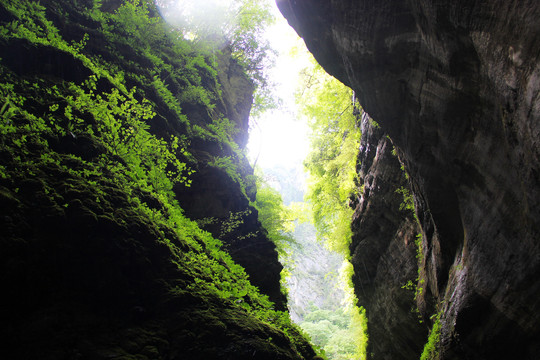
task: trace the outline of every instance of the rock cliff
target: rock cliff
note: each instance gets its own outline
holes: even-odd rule
[[[422,233],[420,274],[418,285],[424,289],[415,300],[426,321],[432,314],[439,332],[431,336],[442,359],[503,359],[511,357],[534,359],[540,352],[540,327],[538,295],[540,291],[539,207],[540,63],[540,29],[536,20],[540,14],[540,4],[534,1],[513,2],[509,1],[427,1],[278,0],[281,11],[325,69],[355,90],[363,107],[379,124],[392,141],[408,174]],[[391,355],[375,344],[382,340],[370,334],[374,359],[399,358],[399,353],[408,354],[408,345],[396,345]],[[385,336],[391,339],[402,339],[408,326],[391,326]],[[363,276],[364,269],[356,267],[357,284],[372,278],[374,273]],[[364,225],[360,210],[354,226]],[[423,345],[414,341],[415,352]],[[406,260],[394,261],[397,267]],[[381,255],[378,249],[373,262]]]
[[[239,156],[227,146],[213,141],[194,139],[191,144],[192,151],[199,164],[192,176],[193,181],[190,187],[177,187],[176,193],[186,214],[192,219],[198,221],[202,228],[210,232],[222,241],[234,260],[245,268],[253,283],[269,296],[279,309],[286,310],[286,298],[280,287],[280,274],[283,267],[279,262],[276,247],[268,238],[257,217],[257,211],[249,202],[255,200],[255,182],[253,170],[245,156]],[[232,137],[237,146],[244,151],[247,144],[249,128],[249,115],[253,101],[254,86],[240,65],[233,60],[230,49],[224,49],[218,58],[218,77],[222,93],[221,101],[218,105],[220,110],[234,125]],[[238,172],[241,182],[237,181],[227,173],[227,167],[207,166],[210,161],[222,158],[231,159],[235,166],[233,171]],[[206,122],[213,122],[210,117],[202,115]]]
[[[405,172],[401,168],[396,151],[391,141],[382,130],[368,117],[364,115],[361,128],[362,132],[361,147],[358,159],[358,172],[360,180],[360,195],[356,202],[352,225],[351,262],[356,270],[353,280],[359,303],[366,308],[369,334],[368,352],[384,359],[418,359],[422,350],[422,346],[427,334],[427,327],[419,321],[419,315],[414,301],[416,293],[414,283],[418,281],[417,237],[421,232],[410,208],[412,204],[407,196],[409,187]]]

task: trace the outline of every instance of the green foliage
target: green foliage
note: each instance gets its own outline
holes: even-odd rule
[[[172,0],[158,0],[157,4],[167,21],[172,24],[184,38],[189,39],[200,48],[206,48],[208,54],[227,47],[232,51],[232,55],[251,77],[256,88],[254,111],[258,112],[277,105],[271,95],[268,78],[265,71],[273,61],[273,52],[264,36],[264,30],[274,22],[269,2],[263,0],[238,0],[227,2],[216,0],[210,0],[202,3],[191,0],[183,1],[181,5]]]
[[[309,204],[302,202],[292,202],[287,206],[287,210],[290,214],[290,217],[294,219],[297,223],[301,224],[308,223],[312,220],[311,211]],[[290,230],[294,230],[292,227]]]
[[[239,130],[234,123],[232,123],[229,119],[225,118],[217,118],[212,123],[207,125],[208,130],[211,131],[216,138],[225,143],[230,143],[232,147],[233,140],[232,142],[232,136],[238,133]]]
[[[187,123],[187,118],[182,114],[182,110],[179,101],[171,92],[158,75],[154,75],[151,84],[154,90],[163,100],[168,108],[179,118],[182,123]]]
[[[1,5],[17,19],[8,23],[4,23],[0,28],[0,38],[9,39],[24,39],[35,45],[49,46],[58,50],[69,54],[80,61],[90,70],[99,77],[106,78],[119,89],[123,93],[127,92],[123,81],[123,77],[119,74],[112,75],[107,67],[92,59],[82,52],[84,49],[89,39],[88,34],[84,34],[82,39],[78,42],[74,41],[69,42],[64,39],[56,26],[46,17],[45,12],[46,9],[37,2],[26,0],[22,1],[7,0]]]
[[[313,68],[304,70],[305,76],[303,87],[296,97],[303,115],[308,119],[312,131],[311,140],[311,151],[304,164],[309,173],[307,199],[313,208],[314,223],[318,231],[319,238],[324,239],[330,248],[348,256],[348,246],[350,242],[350,220],[353,212],[348,205],[349,198],[356,193],[356,161],[361,133],[356,123],[356,119],[350,99],[350,89],[324,72],[320,66],[314,64]]]
[[[410,193],[409,190],[403,187],[400,187],[394,192],[402,194],[403,198],[403,202],[400,205],[399,210],[404,211],[411,211],[413,215],[414,213],[415,215],[415,208],[414,204],[413,197]]]
[[[0,29],[0,36],[7,39],[12,38],[26,39],[35,44],[49,45],[68,52],[75,52],[80,46],[73,47],[63,40],[59,33],[57,28],[45,16],[45,8],[37,2],[23,1],[5,0],[2,5],[18,19],[7,24]]]
[[[317,230],[317,236],[328,248],[341,254],[347,259],[350,257],[349,246],[352,234],[350,226],[353,210],[349,207],[350,197],[356,196],[357,190],[356,164],[361,134],[351,100],[351,90],[324,72],[320,66],[314,65],[303,72],[303,83],[297,94],[297,100],[302,114],[308,121],[312,131],[311,139],[311,151],[304,163],[305,168],[309,171],[308,190],[305,199],[311,206],[313,222]],[[353,266],[345,260],[338,276],[345,292],[344,308],[332,313],[327,310],[319,310],[306,315],[305,320],[301,325],[312,338],[316,344],[322,347],[330,359],[339,359],[366,358],[367,330],[367,322],[364,311],[356,307],[357,300],[352,285]]]
[[[220,239],[231,233],[237,230],[243,223],[243,219],[247,216],[251,214],[251,210],[247,210],[238,212],[230,212],[228,219],[222,221],[220,228]]]
[[[121,158],[128,168],[131,179],[143,189],[157,191],[170,191],[174,183],[182,183],[189,186],[191,181],[186,177],[192,173],[186,168],[186,164],[179,161],[177,156],[185,152],[177,137],[173,136],[167,141],[160,139],[149,133],[149,126],[146,121],[152,119],[155,115],[149,102],[145,98],[140,103],[134,96],[136,89],[132,89],[127,96],[122,95],[116,88],[109,93],[95,94],[96,88],[96,76],[91,76],[82,87],[71,84],[67,90],[72,94],[65,97],[67,104],[64,109],[64,115],[67,120],[67,127],[72,135],[76,135],[85,131],[93,135],[102,142],[111,155]],[[94,118],[95,125],[91,126],[86,125],[83,119],[87,113]],[[58,89],[54,88],[53,96],[60,97]]]
[[[147,1],[135,0],[126,0],[116,11],[111,17],[104,16],[108,19],[103,24],[103,31],[109,36],[113,36],[115,40],[123,42],[136,48],[144,47],[149,49],[157,43],[163,35],[162,27],[164,26],[158,17],[150,16],[149,6]],[[100,14],[98,18],[105,14]]]
[[[421,278],[420,270],[423,262],[422,239],[422,234],[417,234],[415,241],[417,252],[416,256],[418,267],[417,276],[415,280],[408,280],[406,284],[400,288],[414,292],[414,302],[416,303],[419,298],[423,295],[425,283],[425,279]],[[420,314],[420,312],[417,306],[413,306],[411,311],[417,314],[419,322],[423,324],[423,320]]]
[[[205,140],[217,142],[221,148],[225,145],[234,152],[236,157],[244,157],[244,154],[240,150],[238,146],[233,139],[233,136],[238,133],[239,130],[236,125],[226,118],[221,117],[215,119],[204,127],[196,125],[193,126],[193,134]]]
[[[417,251],[416,258],[418,262],[419,266],[419,268],[423,261],[422,241],[423,237],[424,236],[420,233],[416,235],[415,243]]]
[[[432,316],[436,317],[435,318],[428,340],[424,347],[420,360],[436,360],[439,358],[440,336],[440,332],[441,328],[440,319],[441,315],[442,314],[438,313]]]
[[[215,168],[220,169],[226,173],[232,180],[240,186],[241,190],[247,198],[246,185],[243,178],[240,174],[240,171],[236,162],[234,162],[231,156],[217,156],[212,158],[212,160],[208,161],[207,165]]]
[[[414,292],[414,302],[416,304],[423,294],[425,286],[425,279],[421,277],[421,270],[423,262],[423,258],[422,241],[423,237],[421,233],[416,235],[415,243],[417,264],[418,266],[417,276],[415,280],[410,280],[401,288]],[[406,212],[413,216],[414,220],[419,224],[419,220],[417,215],[413,196],[408,188],[402,186],[394,191],[403,196],[403,202],[399,205],[399,210]],[[415,304],[410,311],[417,314],[419,322],[423,324],[423,319],[417,306]],[[403,163],[401,163],[401,169],[406,179],[410,179]],[[392,151],[392,155],[398,157],[398,152],[395,147]]]
[[[189,186],[192,171],[183,159],[189,158],[188,149],[189,139],[179,135],[156,135],[150,127],[157,116],[156,111],[168,111],[166,121],[185,126],[185,135],[198,135],[182,108],[187,103],[214,115],[215,100],[220,96],[214,61],[192,49],[187,41],[170,32],[158,18],[153,16],[149,2],[134,0],[125,1],[114,13],[102,12],[100,1],[94,1],[92,9],[85,13],[77,12],[77,19],[96,27],[75,41],[67,41],[64,34],[47,18],[45,8],[36,2],[4,0],[0,6],[11,15],[2,18],[14,19],[0,24],[0,40],[7,44],[14,39],[24,39],[32,46],[43,46],[79,60],[93,75],[79,83],[64,81],[58,78],[19,76],[0,63],[0,154],[5,161],[0,167],[1,184],[17,195],[19,183],[28,178],[37,178],[43,182],[44,192],[61,212],[70,207],[50,182],[49,172],[68,179],[91,192],[95,204],[110,204],[117,198],[128,199],[129,210],[139,216],[141,221],[152,224],[157,242],[162,242],[170,253],[170,260],[189,281],[187,286],[172,291],[206,294],[280,331],[294,343],[301,344],[301,333],[290,321],[287,313],[274,310],[272,303],[251,284],[243,268],[235,263],[222,248],[222,243],[185,216],[172,190],[173,185]],[[226,142],[234,131],[234,126],[220,115],[216,115],[213,123],[199,125],[205,132],[213,135],[215,142],[229,147],[234,155],[215,158],[208,164],[222,169],[240,185],[244,181],[237,167],[235,148]],[[127,211],[109,206],[107,220],[120,223],[123,218],[116,211]],[[231,214],[228,230],[239,225],[236,215]],[[78,11],[67,1],[65,11]],[[102,57],[92,51],[98,48],[104,52]]]
[[[188,136],[199,138],[217,143],[221,149],[233,155],[210,161],[208,165],[222,168],[247,194],[247,189],[252,185],[241,179],[236,164],[245,156],[232,137],[239,131],[235,124],[216,111],[216,104],[220,101],[221,93],[215,57],[196,47],[194,43],[179,36],[178,31],[169,27],[157,16],[153,2],[134,0],[127,0],[113,14],[101,12],[99,5],[94,7],[92,18],[100,22],[101,30],[112,46],[110,50],[117,58],[122,59],[131,67],[137,69],[136,74],[128,73],[126,77],[146,85],[151,84],[151,89],[136,90],[141,93],[154,93],[158,96],[157,105],[165,105],[186,128]],[[211,122],[190,121],[183,112],[183,106],[199,109],[206,113]],[[144,63],[150,62],[153,66],[150,71],[131,59],[139,59]],[[185,148],[183,154],[185,158],[193,159]],[[131,50],[125,54],[119,50],[127,47]]]
[[[366,359],[365,346],[365,330],[366,324],[364,311],[359,312],[357,308],[341,308],[334,311],[315,308],[305,316],[304,320],[300,325],[305,332],[310,335],[312,341],[323,349],[326,356],[330,359],[337,360]]]
[[[140,83],[151,84],[161,101],[177,116],[180,121],[189,127],[190,123],[182,112],[182,104],[187,104],[204,108],[210,114],[214,114],[215,104],[220,95],[220,86],[217,79],[217,66],[214,59],[202,53],[165,24],[157,14],[153,2],[137,0],[127,0],[113,13],[102,12],[98,3],[91,12],[92,19],[100,23],[102,33],[108,41],[108,49],[123,66],[136,70],[128,73],[125,76]],[[151,63],[150,67],[141,65],[141,63]]]
[[[266,230],[270,239],[276,246],[278,251],[282,257],[285,256],[287,248],[294,240],[291,233],[293,229],[291,226],[294,222],[294,216],[284,204],[280,194],[268,184],[263,182],[260,176],[258,179],[257,188],[256,200],[254,204],[259,213],[259,219]]]
[[[272,96],[268,76],[264,70],[270,68],[275,54],[264,36],[265,29],[273,23],[274,19],[271,11],[269,2],[264,0],[242,0],[237,11],[236,20],[236,26],[231,29],[231,45],[235,59],[241,64],[252,77],[256,87],[254,106],[253,113],[259,113],[277,105]]]
[[[343,257],[329,251],[315,242],[315,231],[311,224],[298,223],[297,219],[294,234],[294,241],[287,247],[284,255],[280,256],[280,260],[294,279],[293,283],[312,284],[317,288],[303,291],[310,291],[309,298],[316,299],[321,308],[312,305],[307,308],[297,304],[297,300],[306,301],[306,294],[298,294],[300,299],[292,298],[290,302],[291,309],[303,320],[300,325],[317,347],[331,359],[366,359],[367,323],[364,311],[354,306],[358,301],[354,293],[351,278],[354,267],[347,261],[343,261]],[[317,260],[334,263],[328,267],[305,266]],[[294,207],[303,211],[303,216],[309,215],[309,208],[293,202],[288,208]],[[292,218],[296,218],[296,212],[291,212]]]

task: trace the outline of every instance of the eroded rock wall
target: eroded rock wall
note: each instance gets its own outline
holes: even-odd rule
[[[416,292],[414,285],[418,277],[418,265],[416,239],[421,230],[406,202],[402,192],[409,193],[409,184],[405,173],[402,169],[394,146],[381,128],[365,115],[362,124],[361,146],[358,161],[358,172],[360,179],[360,195],[356,202],[352,225],[351,262],[356,270],[353,280],[359,303],[365,307],[369,321],[369,342],[368,353],[376,354],[377,358],[386,359],[412,359],[419,358],[423,342],[427,335],[427,327],[419,321],[419,315],[414,301]]]
[[[355,90],[364,108],[391,138],[409,175],[423,235],[421,277],[427,286],[417,302],[426,318],[430,311],[424,298],[432,296],[437,300],[437,310],[441,315],[440,351],[442,359],[495,359],[513,357],[532,359],[538,357],[540,328],[538,293],[540,289],[539,217],[540,213],[539,178],[540,88],[540,30],[537,19],[540,14],[540,3],[533,1],[514,2],[510,1],[373,1],[327,0],[305,1],[277,0],[281,10],[325,69]],[[388,337],[398,336],[401,330],[397,327]],[[373,358],[384,358],[376,353]]]

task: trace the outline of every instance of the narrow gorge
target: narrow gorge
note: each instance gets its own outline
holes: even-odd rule
[[[238,0],[252,17],[226,29],[235,39],[217,42],[215,33],[197,39],[192,29],[182,31],[162,20],[168,0],[0,0],[0,258],[2,359],[174,360],[179,359],[321,359],[325,356],[291,320],[285,292],[280,283],[283,268],[269,230],[263,227],[257,204],[258,179],[246,155],[251,114],[268,105],[259,93],[271,80],[261,75],[265,46],[256,47],[262,1]],[[540,88],[540,4],[535,1],[466,1],[276,0],[277,6],[324,70],[352,89],[363,111],[355,113],[361,134],[356,160],[356,191],[346,202],[354,211],[351,221],[350,258],[354,291],[368,318],[366,360],[537,359],[540,355]]]

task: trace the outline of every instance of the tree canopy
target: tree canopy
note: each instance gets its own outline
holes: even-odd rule
[[[157,0],[156,4],[164,18],[178,30],[182,36],[195,42],[199,48],[205,48],[209,51],[217,51],[229,47],[233,56],[244,68],[251,77],[256,87],[254,111],[261,111],[276,105],[270,94],[269,81],[266,71],[273,63],[275,54],[264,34],[267,27],[274,23],[275,19],[271,11],[270,2],[263,0],[208,0],[203,2],[192,0]]]
[[[312,131],[311,138],[311,151],[304,163],[305,167],[309,171],[308,186],[306,200],[311,204],[314,221],[320,239],[323,239],[330,248],[348,256],[348,245],[350,241],[350,220],[353,212],[348,205],[349,199],[356,191],[356,160],[359,147],[361,133],[357,123],[357,115],[353,112],[355,104],[351,103],[351,90],[347,87],[326,73],[319,65],[313,64],[310,68],[306,68],[303,72],[303,80],[300,88],[297,93],[297,101],[300,107],[300,112],[308,121]]]

